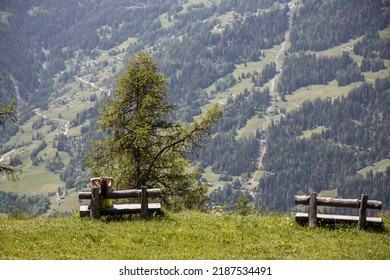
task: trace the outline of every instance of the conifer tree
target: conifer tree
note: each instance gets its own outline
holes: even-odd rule
[[[9,118],[14,121],[15,121],[14,115],[15,111],[14,107],[15,103],[15,99],[13,99],[7,104],[6,102],[2,103],[0,103],[0,127],[1,129],[4,124],[6,119]],[[20,171],[19,170],[11,166],[5,165],[0,163],[0,176],[6,176],[7,180],[16,181],[17,179],[16,172]],[[3,80],[2,74],[0,72],[0,82],[4,81]]]
[[[108,175],[116,177],[117,187],[121,189],[139,188],[142,186],[162,188],[164,194],[174,194],[181,193],[195,182],[195,175],[191,171],[190,164],[186,157],[187,152],[196,146],[203,146],[211,132],[211,126],[217,121],[221,114],[219,107],[215,106],[207,112],[205,116],[191,124],[178,121],[173,121],[171,116],[174,106],[166,101],[168,90],[168,86],[165,76],[158,71],[157,65],[151,56],[143,51],[132,56],[124,74],[118,78],[118,83],[114,97],[108,99],[100,109],[99,125],[105,136],[104,140],[93,142],[95,149],[86,156],[86,165],[90,167],[95,175]]]

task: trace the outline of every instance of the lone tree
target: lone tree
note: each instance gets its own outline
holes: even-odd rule
[[[110,98],[101,106],[99,123],[100,127],[105,134],[105,140],[91,142],[95,149],[87,154],[86,165],[92,168],[92,172],[96,175],[110,175],[116,178],[118,188],[123,189],[139,188],[145,186],[152,188],[157,187],[162,189],[163,193],[170,195],[180,193],[187,189],[195,183],[195,175],[186,156],[187,152],[196,146],[203,146],[211,132],[211,128],[221,115],[221,111],[217,105],[211,108],[203,117],[196,120],[191,124],[178,121],[173,121],[171,116],[174,106],[166,101],[168,90],[168,85],[165,76],[158,71],[157,65],[149,54],[144,52],[140,52],[132,56],[124,74],[118,78],[118,83],[114,97]]]

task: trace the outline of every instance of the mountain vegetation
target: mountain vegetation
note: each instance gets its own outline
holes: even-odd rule
[[[258,187],[262,197],[270,209],[291,209],[294,200],[285,199],[299,193],[319,192],[323,190],[336,189],[338,197],[358,197],[362,193],[369,193],[371,198],[381,200],[387,206],[390,202],[390,166],[383,172],[360,174],[359,170],[374,163],[388,158],[390,149],[389,145],[390,117],[388,107],[390,103],[390,78],[376,80],[374,85],[370,83],[365,83],[351,91],[348,96],[333,101],[329,99],[309,101],[304,102],[299,110],[289,113],[282,117],[278,125],[270,125],[268,136],[268,148],[263,160],[266,169],[270,174],[261,179]],[[309,131],[319,127],[320,131],[312,133],[310,137],[302,137],[304,131]]]
[[[50,207],[50,201],[48,197],[42,194],[34,195],[25,195],[27,194],[20,195],[7,192],[0,191],[0,212],[3,213],[12,214],[10,213],[17,214],[28,213],[31,217],[35,217],[46,213]]]
[[[287,57],[284,62],[280,81],[278,85],[278,91],[282,95],[290,94],[299,88],[311,85],[322,84],[326,85],[329,82],[336,79],[339,86],[344,86],[353,82],[365,80],[356,62],[353,61],[348,52],[343,52],[342,54],[336,57],[332,57],[322,56],[318,57],[314,54],[295,53]]]
[[[100,111],[99,125],[105,134],[105,139],[92,143],[95,149],[86,156],[86,165],[92,168],[92,172],[97,175],[110,174],[116,178],[120,178],[115,188],[130,189],[135,188],[139,189],[143,186],[162,189],[165,204],[167,204],[167,197],[176,196],[180,193],[184,196],[195,183],[195,174],[191,170],[190,162],[185,158],[192,148],[202,146],[211,134],[211,126],[220,118],[221,112],[217,104],[207,112],[205,116],[190,125],[183,122],[170,120],[174,106],[166,101],[168,90],[165,76],[159,72],[156,64],[150,55],[144,52],[140,52],[133,56],[126,69],[126,73],[118,78],[118,86],[115,90],[115,98],[107,99]]]
[[[15,100],[11,100],[10,103],[0,103],[0,127],[3,128],[5,123],[6,123],[7,119],[15,120],[14,115],[15,111],[14,104]],[[17,177],[16,174],[17,170],[12,166],[12,162],[11,161],[11,165],[5,165],[0,163],[0,175],[7,178],[7,179],[12,181],[16,181]],[[2,76],[0,76],[0,83],[2,80]]]
[[[382,29],[387,27],[389,23],[389,12],[386,7],[389,5],[388,1],[367,1],[361,0],[355,1],[341,0],[343,1],[334,0],[324,1],[304,0],[301,7],[293,20],[294,23],[291,29],[291,51],[295,52],[300,51],[311,50],[315,51],[327,49],[341,44],[347,42],[351,39],[364,35],[366,33]]]
[[[15,165],[22,170],[17,183],[1,179],[0,189],[8,194],[2,196],[8,206],[14,195],[42,195],[49,198],[51,205],[46,214],[51,215],[69,202],[69,213],[78,208],[77,192],[87,187],[92,173],[104,172],[85,162],[87,155],[95,151],[90,142],[102,143],[111,127],[101,128],[102,108],[107,104],[105,100],[115,100],[118,93],[115,89],[122,86],[118,78],[126,74],[126,68],[132,55],[142,52],[152,56],[158,69],[166,78],[165,102],[176,105],[164,121],[189,127],[196,124],[200,117],[217,103],[223,112],[222,117],[212,127],[213,137],[201,139],[208,143],[205,149],[185,150],[185,156],[196,173],[196,184],[208,186],[208,208],[220,206],[231,211],[242,196],[256,209],[289,211],[293,208],[294,195],[313,191],[330,193],[334,196],[357,198],[364,191],[372,198],[382,200],[384,210],[390,207],[388,184],[390,163],[388,125],[390,61],[390,1],[304,0],[184,0],[162,1],[116,0],[75,1],[45,0],[17,1],[6,0],[0,2],[0,104],[9,104],[14,100],[16,122],[6,120],[0,130],[0,165],[5,166]],[[58,202],[52,194],[60,187],[67,192],[66,202]],[[142,183],[155,184],[153,180],[143,180]],[[125,176],[117,174],[117,183]]]

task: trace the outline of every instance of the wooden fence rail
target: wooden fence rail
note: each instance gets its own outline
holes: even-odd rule
[[[316,199],[317,203],[317,206],[330,206],[337,207],[356,208],[360,208],[360,199],[344,199],[340,198],[318,197],[317,195]],[[380,210],[382,207],[382,202],[377,200],[368,200],[367,203],[367,209],[373,209]],[[309,202],[310,196],[295,196],[295,204],[308,205],[309,205]]]
[[[377,200],[368,200],[368,195],[363,194],[360,199],[344,199],[340,198],[318,197],[316,193],[313,193],[308,196],[295,196],[295,204],[302,205],[308,205],[308,213],[297,213],[295,217],[297,222],[308,222],[309,227],[318,227],[318,220],[326,222],[358,222],[358,229],[364,229],[367,225],[382,226],[382,219],[375,217],[367,217],[367,209],[371,209],[380,210],[382,207],[382,202]],[[335,215],[321,214],[317,214],[317,206],[329,206],[334,207],[355,208],[359,208],[359,216]]]
[[[113,199],[124,198],[140,198],[142,190],[140,189],[133,189],[131,190],[116,190],[107,194],[107,198]],[[150,198],[159,198],[161,194],[159,189],[148,189],[147,191],[149,199]],[[90,199],[91,197],[91,192],[79,192],[79,199]]]

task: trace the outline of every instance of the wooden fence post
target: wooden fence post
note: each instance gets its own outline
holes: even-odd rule
[[[93,187],[92,186],[91,196],[90,215],[91,218],[94,219],[99,219],[100,217],[100,199],[99,188]]]
[[[366,225],[366,221],[367,213],[366,211],[367,207],[368,195],[366,194],[362,194],[360,203],[359,218],[358,228],[361,229],[365,229]]]
[[[308,219],[308,226],[311,227],[317,227],[317,193],[311,193],[310,196],[309,200]]]
[[[141,217],[145,219],[148,219],[149,217],[148,205],[147,188],[146,186],[142,186],[141,191]]]

